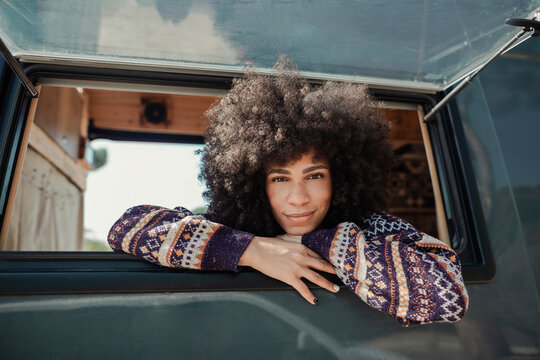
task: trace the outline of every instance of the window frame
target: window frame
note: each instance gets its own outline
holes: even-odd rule
[[[496,266],[489,240],[487,226],[481,206],[480,195],[477,189],[473,167],[469,153],[463,126],[454,100],[428,123],[429,132],[439,175],[444,181],[449,199],[443,199],[445,206],[449,206],[453,221],[449,221],[448,227],[452,226],[456,232],[457,241],[451,245],[462,258],[469,257],[469,261],[461,261],[464,280],[468,283],[479,283],[488,282],[494,279],[496,272]],[[444,97],[445,93],[439,95],[439,100]],[[426,112],[432,108],[427,107]]]
[[[2,229],[10,191],[13,181],[13,177],[19,162],[19,156],[27,123],[28,114],[30,106],[30,99],[28,95],[24,93],[24,89],[19,80],[3,58],[0,58],[0,130],[0,175],[2,178],[0,181],[0,232]]]
[[[127,254],[100,252],[0,252],[0,294],[85,293],[124,292],[246,290],[281,289],[292,289],[287,285],[252,270],[246,269],[237,274],[224,272],[207,272],[179,269],[170,269],[147,263]],[[479,196],[472,186],[474,177],[464,142],[463,129],[455,112],[443,110],[427,125],[445,206],[448,218],[455,219],[447,224],[459,238],[452,241],[459,253],[473,253],[473,262],[462,263],[465,282],[484,282],[493,279],[496,267],[491,252],[485,223],[480,207]],[[143,71],[40,64],[28,64],[24,69],[34,84],[43,78],[67,79],[82,81],[99,81],[126,84],[151,84],[163,86],[194,87],[212,90],[229,90],[233,78],[226,76],[155,72]],[[379,89],[369,89],[374,96],[385,101],[407,102],[421,105],[425,112],[429,111],[444,94],[431,95],[427,94]],[[25,123],[30,105],[29,97],[24,96],[22,87],[17,85],[17,107],[11,118],[13,127],[12,134],[13,142],[9,153],[18,158]],[[13,179],[14,168],[5,169],[3,161],[2,174],[9,174],[10,184]],[[337,282],[335,276],[325,275]]]

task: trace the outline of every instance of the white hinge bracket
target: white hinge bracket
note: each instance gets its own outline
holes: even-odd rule
[[[449,93],[428,112],[421,121],[426,122],[431,118],[443,107],[447,104],[460,92],[471,83],[474,78],[488,65],[496,58],[512,47],[523,35],[529,32],[532,32],[528,38],[540,35],[540,11],[531,19],[523,19],[513,18],[505,20],[507,24],[515,26],[521,26],[522,28],[519,33],[518,33],[480,67],[467,76]]]

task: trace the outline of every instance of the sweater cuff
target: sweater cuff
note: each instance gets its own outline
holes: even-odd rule
[[[212,237],[205,250],[205,255],[202,260],[201,269],[204,270],[224,270],[238,272],[237,263],[254,236],[253,234],[241,231],[235,230],[226,226],[221,226]]]
[[[331,229],[318,230],[307,234],[302,235],[302,244],[306,246],[310,249],[315,252],[322,257],[327,261],[330,262],[329,254],[330,248],[336,232],[338,227]]]

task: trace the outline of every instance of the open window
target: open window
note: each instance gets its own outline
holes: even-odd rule
[[[107,250],[106,230],[125,209],[138,204],[136,199],[147,199],[145,203],[157,203],[168,197],[166,205],[173,207],[179,205],[200,207],[204,205],[201,195],[202,190],[197,179],[197,166],[193,153],[202,141],[202,133],[207,125],[202,113],[216,100],[215,96],[188,95],[89,89],[49,86],[42,86],[33,118],[29,118],[31,125],[21,173],[17,179],[17,195],[8,203],[7,214],[10,223],[1,243],[3,251],[58,251]],[[106,171],[111,178],[92,181],[101,189],[88,188],[88,179],[100,167],[111,168],[107,158],[111,156],[117,171]],[[100,215],[101,224],[99,234],[84,223],[85,211],[89,202],[93,205],[93,215]],[[98,148],[93,144],[104,138],[114,141],[103,148]],[[198,192],[198,201],[181,202],[183,197],[190,197],[193,191]],[[133,188],[147,196],[139,196]],[[126,140],[139,141],[139,146],[135,141],[127,144]],[[162,192],[152,198],[151,193]]]
[[[59,275],[58,271],[81,272],[103,276],[104,271],[127,275],[126,271],[148,272],[153,280],[141,286],[140,277],[132,276],[125,286],[132,290],[169,290],[190,288],[189,276],[175,285],[160,276],[170,276],[175,271],[144,263],[126,254],[95,252],[108,249],[103,235],[90,238],[101,243],[101,247],[85,247],[92,252],[84,252],[85,227],[84,204],[89,201],[88,178],[104,160],[104,154],[93,144],[104,139],[119,143],[131,141],[148,144],[201,144],[206,122],[203,112],[230,87],[230,78],[182,76],[178,82],[186,86],[169,86],[171,78],[150,73],[153,84],[127,84],[123,82],[100,82],[57,79],[46,77],[41,81],[40,98],[34,99],[27,116],[26,144],[21,147],[19,159],[25,158],[19,173],[14,177],[12,189],[19,189],[10,193],[2,230],[2,251],[0,257],[6,270],[15,265],[27,272],[38,271],[28,282],[14,284],[12,292],[39,291],[44,285],[37,280],[45,275],[52,278]],[[453,159],[456,148],[446,142],[449,130],[444,128],[446,122],[422,124],[423,109],[429,106],[430,96],[402,94],[373,89],[374,95],[385,102],[384,115],[392,124],[391,130],[392,144],[397,160],[392,176],[392,201],[388,211],[410,222],[420,230],[443,240],[460,252],[469,247],[462,242],[464,238],[474,239],[475,234],[465,234],[461,228],[469,226],[462,221],[464,204],[454,198],[461,191],[454,184],[460,167]],[[90,286],[74,280],[72,285],[66,284],[60,288],[79,288],[83,291],[117,291],[116,284],[106,281],[92,281]],[[58,273],[39,274],[40,260]],[[120,210],[103,222],[109,226],[122,214]],[[34,211],[32,217],[39,225],[25,223],[25,215]],[[187,204],[179,195],[170,206]],[[144,172],[145,164],[133,172]],[[39,182],[47,178],[47,189]],[[104,199],[104,209],[111,199]],[[17,280],[6,277],[12,285]],[[39,210],[48,208],[41,217]],[[197,86],[189,85],[195,78]],[[194,174],[192,182],[199,182]],[[143,175],[131,177],[134,181]],[[198,281],[197,288],[205,285]],[[136,202],[122,208],[140,204]],[[172,174],[179,169],[172,168]]]
[[[128,150],[123,160],[108,164],[108,149],[97,149],[94,143],[106,139],[116,142],[115,148],[128,141],[139,141],[140,145],[132,144],[132,150],[152,144],[170,144],[203,143],[202,135],[207,125],[204,113],[220,96],[85,88],[77,88],[45,85],[40,88],[40,98],[36,100],[36,109],[28,119],[31,125],[21,173],[18,177],[16,196],[11,198],[7,209],[8,229],[2,240],[2,251],[62,251],[107,250],[106,237],[103,227],[107,228],[129,207],[138,205],[136,191],[128,186],[140,182],[139,192],[162,191],[173,201],[165,204],[159,202],[159,194],[147,198],[149,203],[159,205],[197,207],[203,206],[199,184],[199,204],[188,206],[194,203],[185,199],[197,184],[197,161],[185,161],[173,147],[160,154],[151,148],[138,153],[139,159],[126,167]],[[420,121],[422,114],[415,104],[389,102],[383,110],[384,117],[391,123],[391,135],[396,164],[392,176],[390,212],[412,223],[420,230],[437,237],[450,244],[442,203],[441,192],[425,124]],[[122,166],[123,170],[109,172],[109,178],[101,181],[98,189],[89,188],[88,179],[99,167]],[[94,221],[84,214],[88,203],[96,204],[106,216],[99,217],[102,224],[99,235],[86,223]],[[179,177],[179,173],[191,173],[191,185],[176,186],[164,180]],[[125,194],[132,201],[118,204],[119,194]],[[168,165],[158,165],[158,160],[168,159]]]

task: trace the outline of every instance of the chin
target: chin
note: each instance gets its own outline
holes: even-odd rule
[[[309,233],[315,230],[315,228],[309,227],[301,228],[295,227],[297,228],[293,228],[285,229],[286,234],[293,236],[301,236],[307,233]]]

